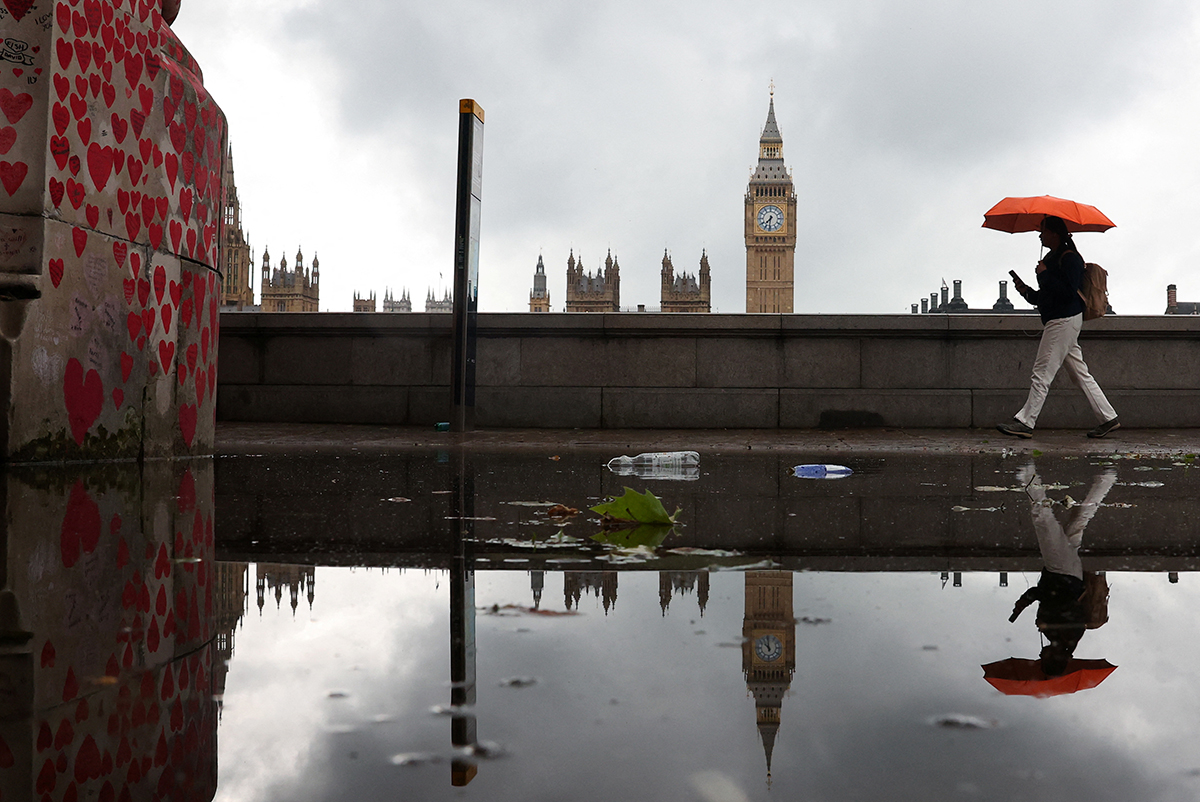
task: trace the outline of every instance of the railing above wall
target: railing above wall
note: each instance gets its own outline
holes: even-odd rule
[[[810,428],[819,426],[986,427],[1010,418],[1023,403],[1042,325],[1034,314],[785,315],[520,313],[479,315],[477,422],[481,427],[680,428]],[[451,316],[420,313],[230,313],[222,316],[218,419],[227,420],[432,424],[449,416]],[[1128,427],[1200,427],[1200,316],[1114,316],[1087,323],[1081,340],[1086,360]],[[1044,410],[1042,426],[1090,427],[1093,422],[1082,395],[1060,375]]]

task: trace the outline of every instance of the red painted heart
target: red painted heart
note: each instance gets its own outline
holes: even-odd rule
[[[34,4],[37,0],[3,0],[5,6],[15,21],[19,22]]]
[[[49,180],[49,189],[52,201],[56,208],[60,206],[65,194],[65,184],[52,177]]]
[[[28,165],[23,162],[10,163],[6,161],[0,161],[0,182],[10,197],[15,194],[22,184],[28,173]]]
[[[59,286],[62,280],[64,267],[64,260],[60,259],[51,259],[48,264],[51,281],[55,289]]]
[[[87,157],[89,174],[97,191],[103,191],[112,173],[114,162],[114,153],[112,147],[102,146],[94,142],[88,146]]]
[[[165,289],[166,291],[166,278],[165,267],[162,265],[157,265],[154,271],[153,282],[156,299],[157,304],[161,305],[163,300]]]
[[[165,340],[161,340],[158,345],[158,354],[161,366],[165,374],[169,372],[171,362],[173,358],[175,350],[175,343]]]
[[[121,360],[122,381],[127,382],[131,373],[134,362],[133,358],[128,353],[122,352],[120,362]]]
[[[0,87],[0,109],[11,124],[15,124],[20,121],[33,105],[33,96],[27,93],[15,94],[6,87]]]
[[[68,139],[64,137],[52,135],[49,141],[50,151],[59,170],[65,169],[70,155],[70,144]]]
[[[75,226],[72,231],[73,241],[74,247],[77,257],[81,257],[86,247],[88,238],[88,231]]]
[[[115,112],[111,115],[112,131],[118,143],[123,143],[129,128],[128,122],[120,117]]]
[[[51,116],[57,133],[61,135],[65,133],[69,125],[71,117],[71,112],[64,104],[56,103],[52,105]]]
[[[70,108],[72,115],[75,120],[81,120],[86,118],[88,112],[87,103],[81,94],[72,94],[69,99]]]
[[[180,430],[186,445],[191,448],[194,439],[197,422],[197,406],[188,404],[181,404],[179,408],[179,416]]]
[[[17,138],[17,134],[16,129],[10,126],[6,126],[0,129],[0,155],[4,155],[8,153]],[[64,164],[59,164],[61,170]],[[54,136],[51,139],[53,145]]]
[[[103,406],[103,386],[98,373],[93,368],[84,374],[83,367],[77,358],[71,358],[68,362],[64,376],[63,393],[70,429],[77,444],[81,445],[87,432],[98,418]]]
[[[68,178],[65,188],[67,197],[70,199],[73,208],[79,209],[86,195],[86,190],[83,184],[75,181],[73,178]],[[71,159],[75,160],[78,158],[73,156]]]
[[[77,59],[81,70],[86,73],[90,65],[92,53],[89,43],[79,38],[74,44]]]

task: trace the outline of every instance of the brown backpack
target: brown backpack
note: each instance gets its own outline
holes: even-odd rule
[[[1086,263],[1082,282],[1078,293],[1085,303],[1084,320],[1087,321],[1104,316],[1108,309],[1107,272],[1103,267],[1094,263]]]
[[[1104,573],[1092,572],[1085,572],[1083,577],[1085,589],[1080,598],[1080,602],[1086,615],[1086,629],[1097,629],[1108,621],[1108,609],[1109,587]]]

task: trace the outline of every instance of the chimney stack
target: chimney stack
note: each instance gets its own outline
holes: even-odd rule
[[[918,312],[918,307],[916,304],[912,304],[911,309],[912,314],[917,314]]]
[[[1175,309],[1177,308],[1177,289],[1175,284],[1169,284],[1167,287],[1167,314],[1173,314]]]
[[[928,299],[923,298],[921,301],[921,313],[929,313],[929,303]]]

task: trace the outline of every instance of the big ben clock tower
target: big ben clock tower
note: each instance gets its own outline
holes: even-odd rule
[[[796,240],[796,197],[790,174],[783,161],[782,138],[775,117],[772,84],[771,97],[766,123],[761,133],[758,165],[749,182],[745,198],[746,286],[746,313],[793,313],[794,273],[794,259]]]
[[[747,571],[744,576],[745,586],[745,604],[743,626],[743,655],[742,666],[748,689],[755,699],[756,721],[766,758],[767,778],[769,783],[774,742],[780,725],[780,715],[783,699],[789,689],[796,665],[795,644],[795,621],[793,617],[793,573],[789,571]]]

